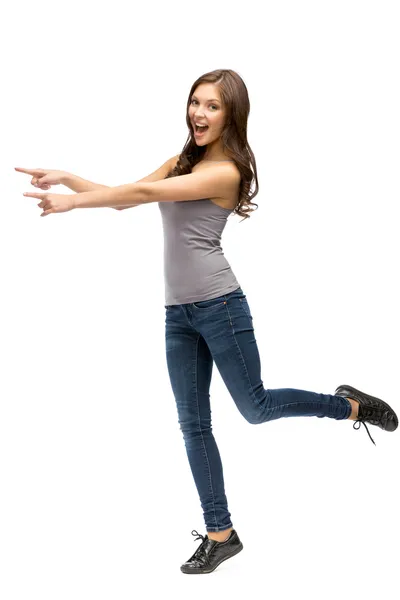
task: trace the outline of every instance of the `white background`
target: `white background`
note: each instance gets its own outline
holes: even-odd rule
[[[211,393],[213,428],[223,462],[229,510],[245,549],[207,577],[189,578],[178,569],[199,544],[190,533],[194,529],[205,535],[202,511],[188,463],[165,362],[162,224],[157,203],[120,212],[107,208],[85,209],[40,218],[36,200],[21,195],[31,189],[30,177],[16,172],[14,166],[62,169],[98,183],[114,186],[139,180],[181,151],[188,135],[184,114],[190,86],[202,74],[221,67],[236,70],[247,84],[251,106],[247,137],[256,157],[259,180],[258,208],[246,222],[230,216],[222,240],[224,252],[247,297],[252,311],[265,388],[289,387],[333,394],[338,384],[349,384],[387,401],[400,414],[399,373],[399,163],[400,107],[398,2],[391,1],[326,1],[121,3],[10,3],[1,13],[1,151],[2,217],[0,226],[2,291],[1,298],[0,532],[1,600],[82,600],[95,599],[241,597],[281,599],[398,598],[399,492],[399,435],[369,426],[376,448],[363,428],[354,432],[351,421],[302,417],[251,425],[242,418],[214,366]],[[71,193],[59,185],[53,192]]]

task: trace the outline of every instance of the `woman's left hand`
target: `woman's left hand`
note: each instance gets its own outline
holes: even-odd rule
[[[46,216],[51,213],[56,213],[67,212],[75,208],[75,202],[74,197],[76,194],[72,195],[68,194],[57,194],[41,192],[27,192],[22,195],[40,199],[41,201],[37,206],[43,209],[43,211],[40,216]]]

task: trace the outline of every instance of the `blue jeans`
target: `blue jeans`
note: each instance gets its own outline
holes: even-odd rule
[[[344,397],[289,388],[275,389],[265,389],[261,377],[260,358],[254,333],[253,320],[247,299],[241,288],[214,299],[192,303],[165,306],[166,312],[166,326],[165,335],[167,366],[177,408],[179,425],[182,432],[190,466],[200,499],[207,532],[218,532],[233,527],[225,493],[222,462],[212,431],[209,389],[214,361],[238,409],[249,423],[258,424],[283,417],[304,416],[328,417],[339,420],[346,419],[350,416],[352,409],[350,402]]]

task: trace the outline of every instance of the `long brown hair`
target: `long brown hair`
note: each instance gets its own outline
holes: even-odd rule
[[[221,134],[222,145],[225,153],[237,166],[241,174],[238,202],[233,212],[245,218],[249,218],[248,213],[256,210],[249,205],[257,206],[259,205],[250,201],[257,195],[259,189],[255,157],[247,140],[247,122],[250,109],[250,104],[247,89],[243,80],[235,71],[227,69],[218,69],[200,76],[193,84],[190,91],[187,104],[186,119],[189,130],[189,135],[175,167],[169,172],[165,178],[173,177],[191,173],[192,167],[201,161],[206,151],[206,146],[201,147],[197,146],[194,136],[193,129],[189,116],[189,108],[195,88],[202,83],[212,83],[217,85],[220,91],[222,102],[226,110],[226,118],[224,128]],[[254,191],[250,191],[253,180],[255,184]]]

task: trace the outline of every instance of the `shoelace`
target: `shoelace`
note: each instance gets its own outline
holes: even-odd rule
[[[361,418],[354,421],[353,428],[356,430],[360,429],[362,423],[366,429],[369,436],[372,442],[373,442],[375,446],[376,444],[372,438],[364,420],[364,419]],[[358,427],[356,427],[356,426],[358,422]]]
[[[191,531],[192,535],[197,536],[194,541],[196,541],[201,538],[203,542],[205,542],[207,538],[205,537],[207,536],[203,536],[200,534],[195,530]]]
[[[200,565],[206,562],[207,558],[205,552],[203,551],[205,543],[206,541],[207,543],[207,537],[200,534],[195,530],[193,530],[191,535],[197,536],[194,541],[196,541],[200,539],[202,539],[202,543],[196,551],[193,557]]]

